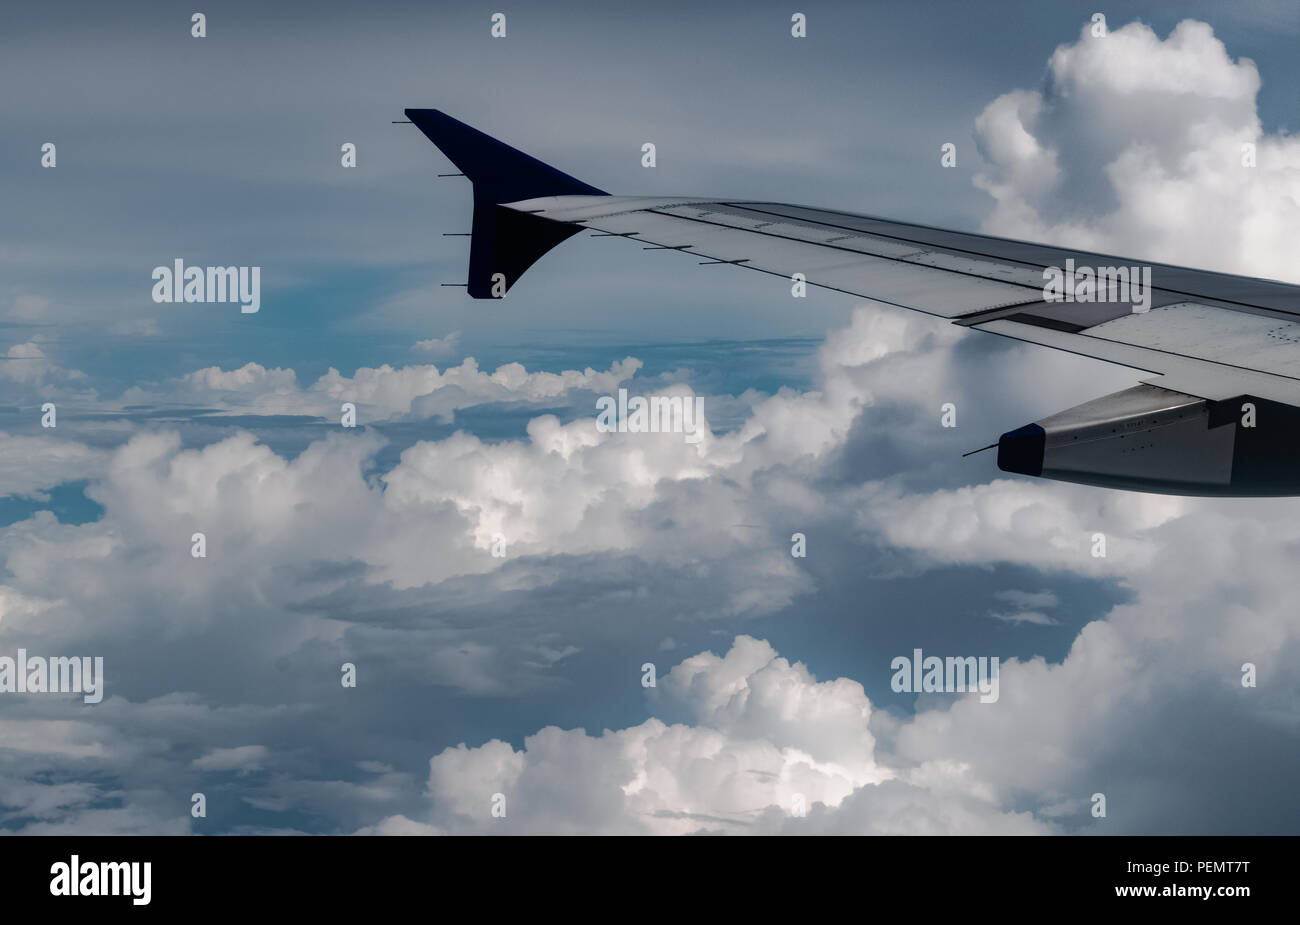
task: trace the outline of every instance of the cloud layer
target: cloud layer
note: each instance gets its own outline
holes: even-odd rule
[[[104,512],[91,523],[67,524],[45,510],[0,529],[0,635],[6,649],[104,655],[108,696],[94,707],[60,696],[0,702],[0,823],[9,831],[1060,833],[1296,831],[1300,622],[1290,598],[1300,527],[1296,501],[1212,501],[1142,496],[992,475],[987,458],[957,456],[1000,431],[1129,383],[1129,374],[1035,348],[989,343],[935,320],[863,305],[820,348],[813,387],[718,398],[737,426],[709,428],[697,445],[673,435],[599,433],[592,413],[535,414],[553,402],[575,410],[640,371],[633,357],[596,369],[411,365],[332,370],[304,389],[288,367],[212,366],[126,394],[122,403],[193,404],[256,417],[295,413],[322,417],[332,430],[291,453],[245,429],[190,443],[176,426],[125,421],[115,428],[12,437],[0,445],[0,473],[11,496],[35,497],[78,479]],[[1046,88],[999,97],[976,125],[989,166],[981,182],[998,202],[989,230],[1193,263],[1216,254],[1238,269],[1267,273],[1282,257],[1268,242],[1294,239],[1294,142],[1259,132],[1254,65],[1231,59],[1207,26],[1186,22],[1163,40],[1139,24],[1057,49]],[[882,587],[889,575],[962,576],[965,571],[1013,576],[988,605],[951,594],[949,620],[980,620],[980,649],[934,655],[1003,656],[997,703],[946,693],[877,702],[894,651],[870,652],[854,670],[819,680],[795,642],[778,647],[742,626],[763,619],[823,629],[832,645],[860,620],[898,620],[906,640],[933,615],[875,610],[832,596],[837,588]],[[334,425],[341,401],[358,402],[363,420],[406,423],[494,405],[522,407],[530,416],[522,433],[498,440],[468,431],[409,440]],[[1083,622],[1063,659],[1006,655],[1007,640],[1065,625],[1071,580],[1118,590],[1122,602]],[[594,717],[606,701],[632,702],[612,728],[529,713],[533,697]],[[83,387],[30,349],[38,375],[8,373],[13,389]],[[416,347],[433,358],[459,351],[452,337]],[[1258,167],[1240,167],[1241,138],[1258,143]],[[955,401],[961,427],[941,428],[939,408]],[[687,397],[693,388],[657,377],[652,389]],[[208,795],[209,817],[190,817],[192,793]],[[497,734],[519,712],[530,734]],[[808,558],[790,555],[795,532],[808,537]],[[357,668],[356,688],[339,684],[344,663]],[[657,685],[642,687],[645,662],[657,665]],[[204,533],[207,556],[193,557],[194,533]],[[1108,800],[1104,819],[1091,814],[1096,793]],[[1240,683],[1249,662],[1258,686]]]

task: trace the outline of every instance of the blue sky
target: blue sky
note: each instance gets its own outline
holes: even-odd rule
[[[990,456],[959,457],[1016,426],[1132,383],[1129,373],[821,292],[794,302],[781,281],[580,235],[546,256],[502,302],[476,302],[444,284],[465,275],[470,187],[411,125],[394,125],[405,107],[437,107],[604,190],[787,201],[1021,237],[1086,234],[1136,256],[1190,263],[1210,251],[1239,272],[1278,276],[1275,257],[1250,250],[1249,216],[1215,229],[1171,225],[1135,243],[1116,230],[1115,150],[1184,144],[1160,133],[1151,112],[1210,113],[1235,131],[1255,117],[1262,147],[1294,159],[1297,11],[1290,4],[1120,4],[1104,10],[1110,28],[1149,25],[1107,74],[1141,66],[1143,41],[1209,77],[1178,95],[1087,108],[1114,88],[1048,65],[1058,46],[1076,47],[1093,8],[1067,2],[807,5],[808,39],[790,39],[788,8],[748,3],[507,8],[508,37],[489,38],[489,8],[468,4],[321,5],[294,15],[253,4],[207,5],[207,38],[191,38],[188,16],[147,5],[48,4],[3,14],[1,193],[11,220],[0,226],[0,431],[7,435],[0,473],[0,655],[18,647],[105,656],[109,696],[102,705],[0,697],[0,828],[29,832],[492,831],[486,798],[503,787],[516,807],[499,831],[1295,832],[1296,686],[1287,669],[1300,629],[1284,607],[1292,503],[1175,501],[999,477]],[[619,387],[704,395],[712,436],[703,458],[677,445],[582,444],[598,397]],[[891,691],[890,659],[913,651],[1015,659],[1002,708]],[[150,271],[174,260],[262,267],[262,309],[153,303]],[[1014,91],[1041,94],[1037,142],[1058,152],[1066,181],[1038,199],[980,116]],[[1243,659],[1273,669],[1254,701],[1232,685]],[[1258,182],[1271,203],[1297,196],[1281,168]],[[1208,24],[1213,38],[1178,43],[1170,34],[1186,18]],[[1094,529],[1111,535],[1115,554],[1100,564],[1085,553]],[[792,787],[817,805],[805,821],[785,812]],[[1115,135],[1110,118],[1152,123],[1148,136]],[[337,405],[356,401],[362,427],[340,429]],[[1259,72],[1258,93],[1219,92],[1244,74]],[[1087,813],[1095,790],[1118,807],[1105,821]],[[937,427],[941,402],[959,403],[960,427]],[[189,535],[208,532],[209,558],[190,558]],[[502,561],[486,552],[499,529],[514,551]],[[343,661],[359,666],[357,689],[337,684]],[[641,687],[644,662],[657,664],[662,690]],[[808,558],[789,557],[793,532],[808,534]],[[357,169],[339,167],[341,143],[357,144]],[[958,168],[939,167],[942,143],[958,145]],[[39,426],[43,402],[58,404],[57,429]],[[58,167],[39,166],[43,142],[57,144]],[[189,816],[195,791],[208,794],[208,817]],[[643,142],[657,144],[657,167],[640,166]]]
[[[267,15],[257,4],[213,7],[209,36],[201,41],[149,7],[46,6],[9,13],[5,80],[25,89],[6,104],[9,129],[0,151],[13,214],[10,292],[50,299],[60,314],[57,342],[72,366],[130,385],[138,367],[173,376],[202,365],[250,362],[291,367],[305,375],[403,357],[410,340],[462,330],[466,348],[487,352],[501,344],[503,330],[520,332],[515,343],[753,337],[819,336],[846,311],[841,300],[815,301],[794,319],[765,282],[676,262],[670,290],[656,263],[618,242],[578,239],[546,260],[503,318],[436,284],[460,279],[467,244],[441,234],[469,228],[465,181],[432,179],[447,163],[412,127],[390,125],[405,106],[436,106],[610,191],[772,198],[973,229],[989,211],[988,197],[969,182],[981,163],[972,143],[973,119],[999,93],[1040,83],[1048,55],[1092,13],[1075,4],[930,4],[923,13],[886,2],[809,7],[813,42],[792,42],[771,11],[740,3],[595,13],[557,6],[511,13],[506,40],[487,41],[482,10],[465,5],[386,4],[359,26],[350,7],[318,6],[310,16]],[[230,263],[264,264],[268,308],[253,319],[219,312],[160,315],[138,283],[140,272],[179,254],[217,249]],[[1287,77],[1297,22],[1284,5],[1245,5],[1214,13],[1216,35],[1257,62],[1264,76],[1258,108],[1266,130],[1295,124]],[[1137,4],[1106,11],[1115,24],[1139,17],[1163,34],[1198,7]],[[158,336],[104,335],[105,319],[148,318],[162,328]],[[59,143],[60,167],[52,175],[30,156],[30,137]],[[962,146],[957,170],[939,171],[933,151],[946,140]],[[347,173],[337,166],[341,139],[359,145],[359,168]],[[661,152],[654,171],[640,167],[640,144],[653,139]],[[709,300],[676,298],[707,286]]]

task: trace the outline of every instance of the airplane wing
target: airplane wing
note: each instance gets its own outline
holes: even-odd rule
[[[1009,432],[999,440],[998,466],[1007,471],[1111,487],[1179,494],[1228,495],[1300,495],[1300,287],[1281,282],[1224,274],[828,210],[769,202],[680,197],[633,197],[608,195],[435,110],[407,109],[407,115],[474,183],[475,206],[468,288],[472,298],[502,297],[529,266],[552,247],[581,230],[628,238],[644,248],[676,250],[700,263],[753,270],[946,318],[959,325],[1131,367],[1143,375],[1140,385]]]

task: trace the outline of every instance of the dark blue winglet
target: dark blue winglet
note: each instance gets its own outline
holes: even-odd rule
[[[603,191],[578,180],[439,111],[431,109],[405,109],[406,116],[473,182],[474,204],[468,291],[472,298],[493,298],[493,277],[500,273],[505,279],[498,292],[507,291],[532,264],[553,247],[582,230],[579,226],[563,224],[503,207],[499,204],[547,196],[568,195],[609,195]]]

